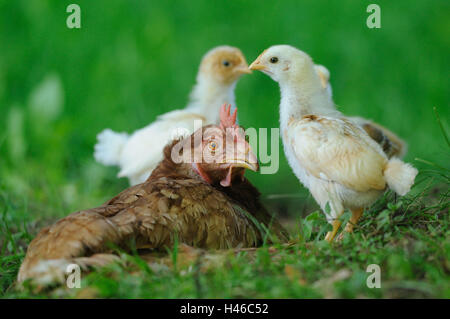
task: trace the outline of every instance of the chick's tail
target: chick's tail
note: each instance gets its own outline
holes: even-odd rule
[[[97,135],[97,143],[94,147],[94,157],[96,161],[102,164],[109,166],[119,165],[121,156],[122,150],[129,137],[127,133],[119,133],[115,132],[110,129],[106,129]]]
[[[384,171],[384,175],[387,182],[388,186],[398,194],[402,196],[406,195],[410,190],[413,184],[414,184],[414,180],[418,172],[418,170],[409,164],[403,162],[397,158],[391,158],[388,162]]]

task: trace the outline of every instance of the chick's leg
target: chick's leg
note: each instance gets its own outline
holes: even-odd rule
[[[332,242],[334,239],[342,223],[339,219],[337,219],[333,221],[332,226],[333,227],[332,231],[328,232],[326,235],[325,240],[329,242]]]
[[[345,229],[344,229],[346,233],[352,233],[355,226],[361,217],[363,213],[364,209],[362,208],[357,208],[359,209],[355,209],[351,210],[352,214],[352,215],[346,225]],[[337,240],[339,241],[343,239],[344,237],[344,232],[343,232],[338,236]]]
[[[354,226],[355,226],[363,214],[364,208],[357,208],[359,209],[355,209],[351,210],[352,214],[352,215],[347,224],[346,223],[345,231],[349,233],[352,233],[353,231]]]
[[[328,232],[325,237],[325,241],[332,242],[334,239],[339,230],[342,223],[340,219],[340,218],[344,212],[344,208],[342,204],[335,197],[331,197],[331,200],[327,203],[329,203],[329,213],[327,214],[327,218],[330,222],[330,218],[332,221],[332,231]],[[326,211],[326,205],[324,211]]]

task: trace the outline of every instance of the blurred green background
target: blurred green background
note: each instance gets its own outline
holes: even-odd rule
[[[368,29],[366,25],[368,1],[341,0],[337,1],[267,1],[245,0],[221,1],[201,0],[194,1],[18,0],[0,0],[0,184],[2,195],[27,208],[23,213],[32,212],[39,216],[63,216],[71,211],[98,205],[127,186],[126,179],[116,180],[117,169],[96,164],[92,155],[97,133],[107,127],[120,131],[131,132],[148,124],[159,114],[185,105],[202,55],[213,46],[228,44],[241,48],[249,63],[264,49],[273,44],[291,44],[309,53],[317,63],[325,65],[330,70],[335,102],[345,114],[370,118],[390,128],[410,144],[406,159],[421,168],[421,163],[413,161],[417,157],[448,167],[448,152],[444,152],[445,143],[432,109],[435,105],[446,127],[449,113],[449,95],[450,3],[446,1],[375,1],[381,8],[381,29]],[[277,84],[260,72],[242,77],[237,87],[236,97],[240,112],[240,123],[247,127],[278,127],[279,90]],[[280,148],[280,170],[275,176],[247,173],[264,194],[306,194],[291,171]],[[67,29],[66,24],[66,7],[74,2],[81,6],[82,29]]]

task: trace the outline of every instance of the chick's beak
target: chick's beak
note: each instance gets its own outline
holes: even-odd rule
[[[253,72],[248,68],[247,64],[240,66],[236,68],[236,72],[244,74],[249,74]]]
[[[242,74],[248,74],[252,73],[248,67],[247,60],[246,62],[244,57],[240,64],[236,66],[236,72]]]
[[[258,57],[249,67],[250,70],[258,70],[260,71],[266,69],[266,66],[262,65],[260,60]]]

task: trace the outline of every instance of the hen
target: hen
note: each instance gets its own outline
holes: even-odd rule
[[[329,95],[322,93],[324,89],[311,58],[302,51],[287,45],[277,45],[266,50],[251,64],[250,69],[263,71],[279,84],[281,92],[280,115],[280,127],[286,156],[291,167],[298,178],[309,190],[326,215],[334,229],[326,235],[326,240],[333,241],[341,225],[339,218],[347,207],[353,214],[346,228],[347,232],[352,232],[354,226],[362,215],[364,208],[372,204],[389,187],[402,196],[409,192],[417,173],[416,169],[394,157],[389,159],[380,146],[361,127],[339,113],[335,108]]]
[[[244,176],[244,169],[259,170],[257,159],[235,122],[236,114],[230,115],[230,107],[221,109],[221,124],[205,126],[186,138],[173,141],[165,147],[163,159],[146,182],[130,187],[99,207],[73,213],[41,231],[30,244],[18,275],[19,283],[30,277],[37,282],[43,284],[63,279],[65,268],[73,262],[83,267],[102,265],[119,257],[111,254],[111,243],[126,250],[133,241],[137,249],[161,249],[172,246],[176,237],[180,243],[196,247],[218,249],[236,247],[253,247],[261,244],[268,229],[279,239],[287,239],[286,234],[281,226],[271,216],[259,201],[259,192]]]
[[[369,120],[359,117],[354,116],[352,117],[346,117],[363,128],[370,137],[378,143],[389,158],[394,157],[402,158],[406,153],[408,145],[394,133],[382,126]],[[329,70],[324,65],[313,65],[319,77],[322,86],[325,90],[324,94],[328,94],[332,99],[332,88],[329,82],[330,74]]]
[[[239,78],[245,73],[250,73],[245,58],[239,49],[228,46],[219,46],[206,53],[201,62],[197,78],[197,82],[190,95],[190,100],[186,108],[182,110],[175,110],[159,116],[156,121],[130,135],[123,133],[118,133],[108,129],[103,130],[97,137],[98,141],[95,147],[94,156],[96,161],[104,165],[121,167],[117,177],[128,177],[130,184],[135,185],[144,181],[149,177],[152,171],[162,159],[163,148],[169,141],[178,136],[190,135],[194,130],[194,120],[201,121],[201,125],[218,124],[219,120],[217,109],[224,103],[235,105],[234,89]]]

